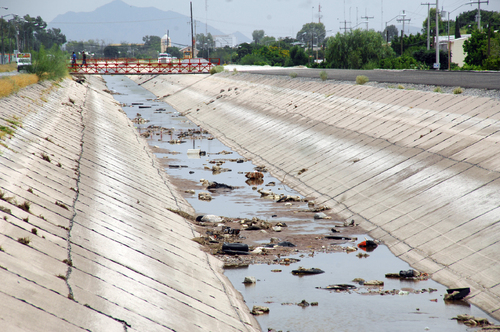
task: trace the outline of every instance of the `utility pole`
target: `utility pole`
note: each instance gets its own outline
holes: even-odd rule
[[[368,19],[374,19],[373,15],[372,17],[368,17],[366,12],[366,8],[365,10],[365,16],[360,18],[367,20],[366,21],[366,29],[368,32]]]
[[[193,17],[192,6],[192,2],[190,2],[191,21],[191,27],[192,43],[192,47],[191,58],[192,60],[195,56],[195,37],[193,33]]]
[[[427,25],[427,50],[430,50],[430,7],[431,5],[435,5],[435,3],[421,3],[421,5],[427,5],[428,7]]]
[[[476,1],[471,1],[468,3],[472,4],[477,3],[478,5],[478,12],[476,16],[476,19],[478,23],[478,30],[481,30],[481,26],[480,23],[481,19],[481,15],[480,10],[481,12],[480,5],[482,3],[486,3],[487,5],[489,4],[489,0],[484,1],[478,0],[474,0]]]
[[[351,24],[351,22],[349,21],[344,20],[343,22],[340,22],[344,24],[344,28],[340,27],[341,30],[344,30],[344,33],[346,33],[347,29],[351,29],[349,28],[351,27],[347,28],[347,23]]]
[[[400,16],[404,17],[401,19],[397,19],[398,22],[403,22],[401,37],[401,55],[403,55],[403,43],[404,31],[404,27],[405,21],[411,21],[411,19],[406,19],[405,16],[406,18],[405,10],[403,10],[403,14]]]
[[[436,0],[436,38],[435,42],[436,56],[436,61],[434,65],[435,70],[439,70],[440,66],[439,51],[439,12],[438,1],[440,0]]]

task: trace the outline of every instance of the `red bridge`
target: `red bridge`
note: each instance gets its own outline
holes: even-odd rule
[[[209,73],[210,69],[215,66],[220,65],[220,59],[210,59],[196,58],[194,59],[183,59],[175,60],[170,63],[159,63],[155,60],[123,59],[88,59],[86,64],[79,63],[68,66],[70,74],[94,74],[103,75],[110,74],[114,75],[155,74],[181,74],[204,73]]]

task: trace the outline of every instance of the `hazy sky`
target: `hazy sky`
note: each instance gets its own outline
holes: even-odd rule
[[[404,23],[420,29],[427,14],[427,7],[420,3],[436,1],[404,0],[255,0],[250,1],[238,0],[193,0],[193,14],[196,20],[204,22],[208,19],[208,24],[226,33],[239,31],[251,38],[252,30],[263,29],[267,35],[278,37],[295,36],[302,25],[311,21],[318,22],[318,9],[321,4],[321,20],[329,31],[327,35],[334,34],[344,27],[344,19],[352,23],[347,23],[347,27],[354,27],[358,21],[359,27],[365,28],[367,24],[362,24],[362,16],[375,17],[368,20],[370,29],[381,30],[385,27],[385,22],[392,20],[389,24],[397,24],[395,17],[405,9],[406,17],[412,21]],[[89,12],[113,0],[0,0],[0,5],[9,9],[0,9],[0,15],[10,14],[40,16],[48,23],[58,15],[69,11],[80,12]],[[127,4],[139,7],[155,7],[164,11],[169,10],[175,11],[185,15],[189,15],[189,0],[122,0]],[[477,3],[473,5],[465,5],[457,9],[461,5],[469,2],[469,0],[439,0],[439,7],[452,12],[449,18],[453,18],[461,12],[477,8]],[[481,9],[492,11],[500,11],[500,0],[489,0],[489,5],[482,3]]]

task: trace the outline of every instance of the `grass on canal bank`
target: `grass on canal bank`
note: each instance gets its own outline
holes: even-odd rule
[[[8,64],[4,64],[0,65],[0,73],[7,72],[11,72],[17,70],[17,68],[16,63],[10,63]]]
[[[39,80],[37,74],[22,74],[18,75],[5,77],[0,79],[0,99],[7,96],[18,91],[22,88],[38,82]]]

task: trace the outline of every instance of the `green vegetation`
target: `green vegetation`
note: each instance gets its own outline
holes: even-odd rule
[[[322,81],[323,81],[327,80],[328,76],[326,72],[326,70],[325,72],[324,70],[320,72],[319,75]]]
[[[210,73],[211,75],[222,72],[224,71],[224,67],[222,66],[215,66],[210,69]]]
[[[463,89],[459,87],[458,87],[453,90],[453,94],[461,94],[463,93]]]
[[[434,91],[432,92],[441,93],[443,92],[441,87],[436,87],[432,90]]]
[[[297,77],[297,73],[295,72],[290,72],[289,75],[290,78],[296,78]]]
[[[362,85],[368,82],[369,80],[370,79],[366,76],[364,75],[360,75],[356,77],[356,84]]]
[[[43,46],[42,46],[38,52],[32,52],[32,65],[27,67],[27,72],[32,74],[36,74],[39,80],[54,80],[63,78],[68,75],[68,70],[67,66],[66,55],[61,51],[57,45],[55,45],[47,52]]]
[[[352,69],[364,69],[378,64],[380,60],[394,56],[394,52],[389,46],[385,45],[381,35],[374,31],[363,31],[359,29],[342,34],[338,33],[335,37],[330,37],[327,42],[326,53],[326,60],[331,68]]]

